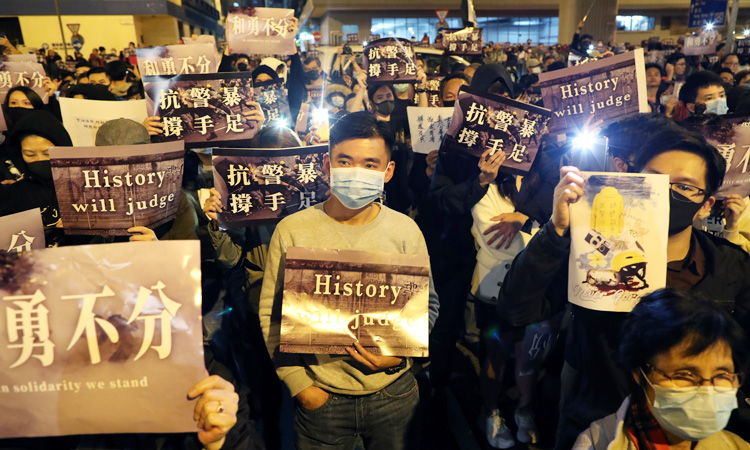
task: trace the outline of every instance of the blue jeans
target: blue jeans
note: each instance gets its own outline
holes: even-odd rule
[[[296,448],[300,450],[321,449],[330,449],[353,450],[358,436],[362,437],[366,450],[409,450],[417,448],[419,429],[417,422],[417,408],[419,397],[417,382],[412,373],[407,371],[387,387],[372,394],[361,396],[347,396],[328,392],[329,396],[326,402],[316,409],[305,409],[297,403],[295,418]]]

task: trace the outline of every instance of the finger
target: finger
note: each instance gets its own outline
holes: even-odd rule
[[[205,391],[213,389],[224,389],[234,391],[234,386],[228,381],[217,375],[212,375],[202,380],[191,388],[187,395],[189,400],[195,399]]]
[[[488,245],[492,245],[495,241],[501,238],[504,234],[504,232],[500,231],[498,232],[492,236],[488,242]]]
[[[505,246],[505,248],[506,250],[510,248],[511,245],[516,234],[515,232],[511,231],[506,235],[507,237],[507,242]]]
[[[136,227],[131,227],[127,229],[128,232],[133,233],[145,233],[150,231],[147,227],[139,226],[134,226]]]
[[[504,225],[505,224],[497,223],[499,224],[495,224],[487,228],[483,234],[483,235],[487,235],[491,233],[496,231],[500,231]]]
[[[379,370],[374,364],[369,361],[360,353],[353,347],[345,347],[348,354],[357,361],[364,365],[372,370]]]
[[[198,399],[194,408],[194,420],[198,420],[207,413],[217,412],[221,407],[223,411],[236,412],[238,408],[239,397],[232,388],[231,390],[225,389],[213,389],[202,394]]]

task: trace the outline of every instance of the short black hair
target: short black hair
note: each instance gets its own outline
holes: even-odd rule
[[[286,127],[275,124],[263,125],[252,141],[251,146],[253,148],[284,148],[301,147],[302,143],[294,131]]]
[[[75,68],[77,69],[81,67],[87,67],[91,68],[93,66],[87,61],[80,61],[75,64]]]
[[[699,71],[687,77],[683,86],[680,91],[679,98],[685,105],[695,103],[699,90],[713,86],[719,86],[724,87],[724,84],[718,74],[708,71]]]
[[[736,53],[727,53],[721,60],[721,64],[724,64],[728,58],[728,57],[733,56],[737,57],[739,61],[739,55]]]
[[[440,94],[441,98],[446,85],[450,81],[454,79],[460,79],[465,82],[467,86],[471,84],[471,78],[463,72],[454,72],[443,78],[440,83]]]
[[[383,139],[389,158],[391,157],[391,150],[395,142],[395,137],[388,122],[378,121],[375,116],[367,112],[354,112],[343,115],[330,129],[329,148],[329,152],[339,144],[346,141],[356,139],[368,139],[379,138]]]
[[[725,47],[726,43],[722,42],[718,44],[717,43],[715,51],[718,53],[720,51]]]
[[[706,164],[706,193],[711,196],[716,192],[723,182],[726,169],[726,161],[713,146],[708,143],[702,135],[684,128],[674,123],[669,123],[664,125],[648,139],[644,142],[635,159],[635,170],[641,172],[650,160],[661,154],[670,151],[682,151],[695,154],[702,158]]]
[[[687,62],[687,60],[686,55],[680,52],[677,52],[673,53],[668,57],[666,62],[669,64],[675,64],[681,59],[686,59]]]
[[[659,70],[660,74],[662,77],[665,76],[665,72],[661,65],[660,65],[656,63],[647,63],[645,66],[645,70],[647,71],[650,69],[654,68]]]
[[[95,67],[85,73],[87,77],[89,77],[94,74],[98,74],[103,73],[107,75],[109,78],[109,74],[108,74],[106,69],[102,67]]]
[[[315,56],[311,56],[304,59],[303,66],[308,65],[315,62],[317,63],[319,67],[322,67],[322,64],[319,58]]]
[[[372,102],[374,103],[373,99],[375,94],[379,88],[384,87],[384,86],[391,90],[392,93],[395,101],[396,95],[395,91],[393,87],[393,86],[389,84],[385,84],[375,85],[372,84],[367,86],[367,91],[368,99]]]
[[[662,114],[658,113],[644,113],[630,116],[608,125],[601,133],[608,138],[608,147],[613,157],[618,157],[629,162],[632,156],[636,156],[641,149],[650,138],[663,127],[673,125],[673,121]]]
[[[746,339],[742,328],[723,307],[688,290],[665,288],[644,296],[628,315],[622,325],[618,359],[623,369],[630,373],[642,369],[647,373],[646,364],[652,364],[654,357],[671,349],[685,341],[689,343],[684,356],[696,356],[720,342],[725,342],[731,349],[736,371],[742,371],[747,361]],[[636,385],[631,385],[635,393],[643,391]]]
[[[126,79],[129,68],[129,64],[123,61],[119,60],[115,60],[110,62],[106,64],[106,72],[110,80],[120,81]]]

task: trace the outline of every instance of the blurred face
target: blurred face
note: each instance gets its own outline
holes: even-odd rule
[[[49,148],[55,145],[52,142],[42,137],[33,135],[24,138],[21,144],[22,155],[23,159],[27,164],[30,163],[48,160],[50,159],[49,154]]]
[[[718,86],[715,85],[699,89],[698,94],[696,98],[696,103],[707,103],[707,102],[717,98],[725,98],[725,90],[723,86]]]
[[[319,64],[315,61],[311,61],[308,65],[304,65],[304,71],[307,72],[317,71],[320,72],[320,68]]]
[[[76,76],[79,76],[84,73],[90,70],[91,68],[87,66],[82,66],[84,67],[80,67],[76,68],[75,73]]]
[[[373,103],[379,104],[385,101],[394,101],[393,91],[386,86],[381,86],[375,93],[373,97]]]
[[[661,82],[661,73],[659,69],[655,68],[649,68],[646,72],[646,76],[647,86],[650,88],[658,88]]]
[[[79,77],[77,83],[80,84],[90,84],[90,81],[88,77]],[[80,98],[78,96],[77,94],[76,98]],[[82,94],[80,97],[81,98],[83,98]]]
[[[724,67],[729,69],[733,72],[731,73],[736,73],[739,69],[739,60],[737,56],[735,55],[730,55],[722,65],[722,67]]]
[[[732,74],[727,72],[722,72],[720,75],[721,78],[724,83],[733,84],[734,79],[733,78]]]
[[[22,92],[18,91],[14,91],[9,98],[8,107],[16,107],[28,109],[34,109],[34,108],[27,96]]]
[[[465,81],[461,79],[451,79],[445,84],[444,89],[442,95],[442,99],[444,102],[449,101],[455,101],[457,97],[459,90],[462,85],[468,85]]]
[[[257,76],[256,77],[254,81],[259,83],[260,82],[269,81],[273,79],[271,76],[265,73],[262,73]]]
[[[108,86],[111,82],[109,78],[106,73],[93,73],[95,74],[90,74],[89,79],[89,84],[95,84]]]
[[[674,71],[675,75],[684,75],[684,74],[686,70],[686,61],[683,57],[675,63],[674,67]]]

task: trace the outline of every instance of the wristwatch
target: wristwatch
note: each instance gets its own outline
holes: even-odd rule
[[[392,375],[396,374],[406,368],[407,363],[407,359],[405,358],[401,358],[401,362],[398,365],[390,367],[385,369],[385,373],[389,375]]]

